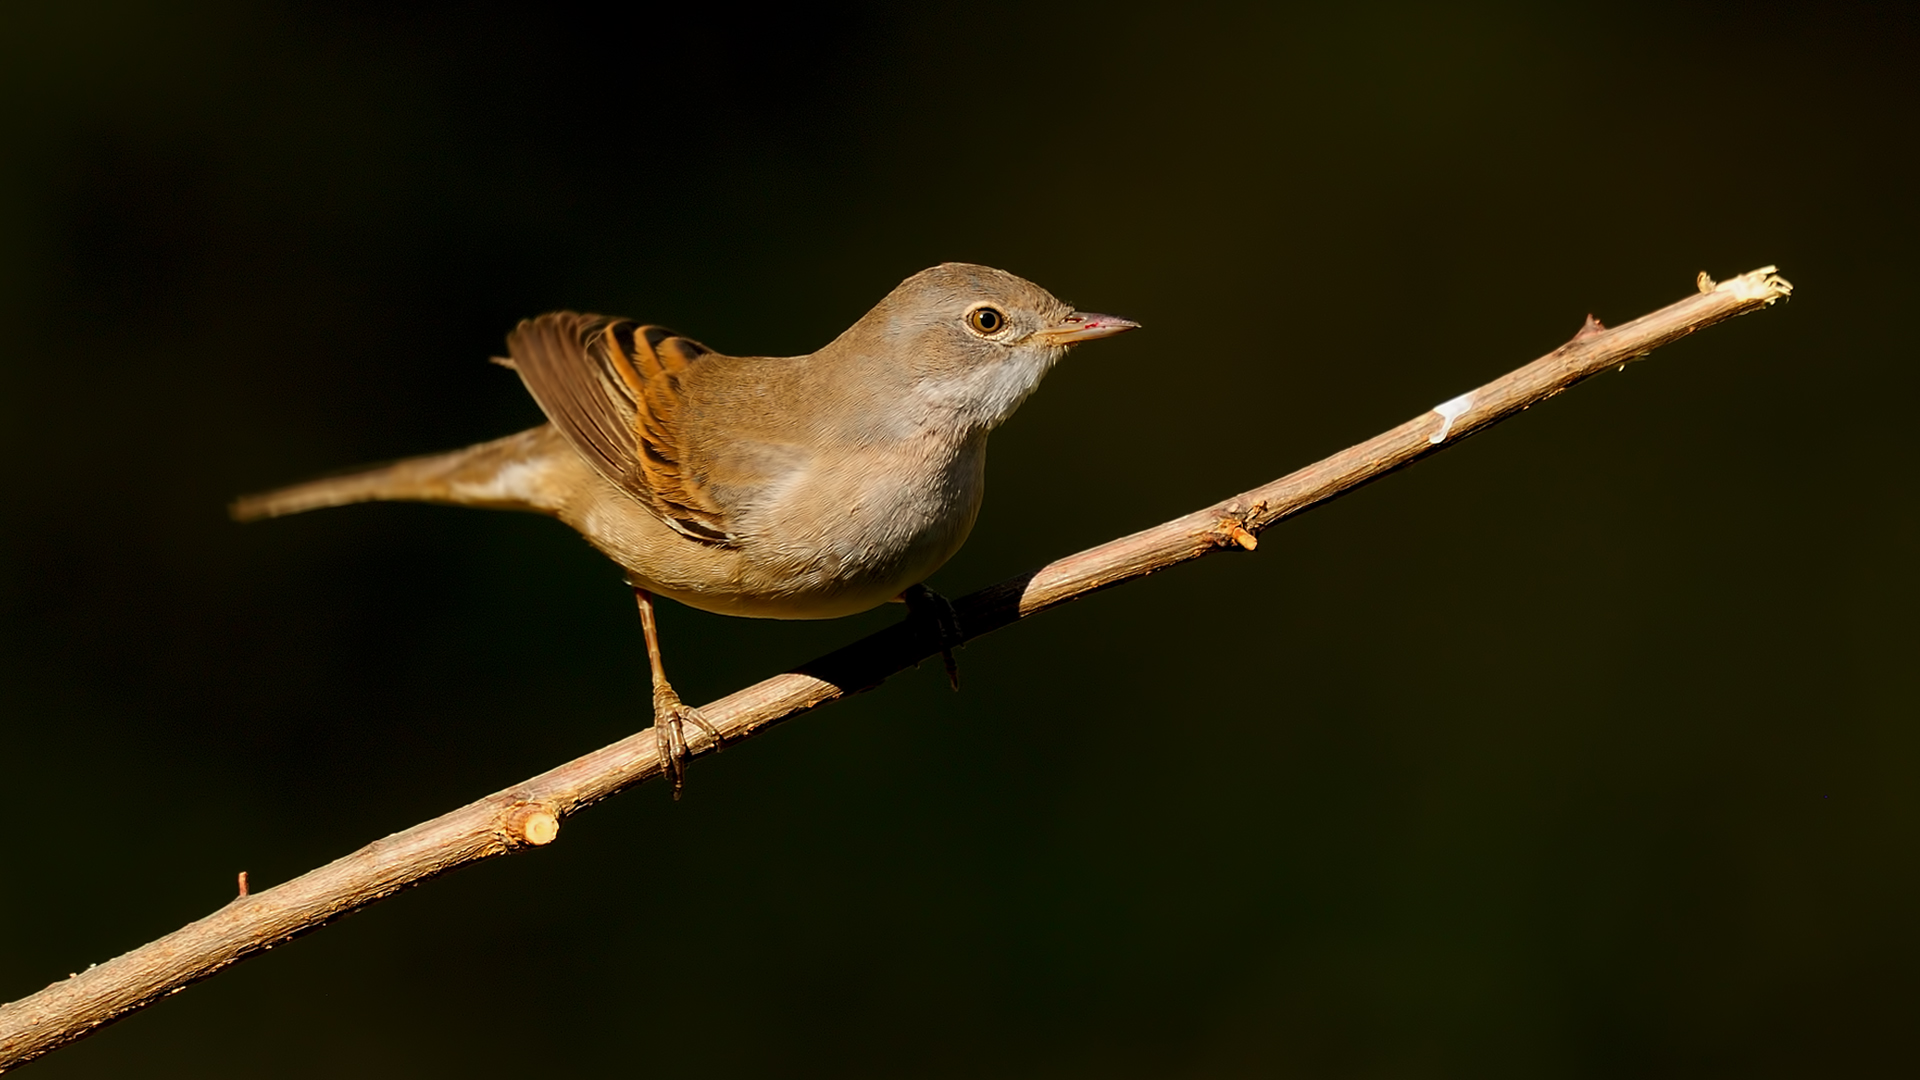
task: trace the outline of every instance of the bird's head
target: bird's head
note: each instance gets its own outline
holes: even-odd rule
[[[1140,324],[1112,316],[1078,311],[1035,284],[1001,270],[975,264],[945,263],[909,277],[828,348],[887,370],[886,382],[931,414],[951,414],[967,430],[990,429],[1004,421],[1035,388],[1046,373],[1073,345],[1134,329]]]

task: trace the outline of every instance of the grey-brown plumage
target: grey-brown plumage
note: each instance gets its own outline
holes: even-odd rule
[[[656,326],[563,312],[523,322],[508,338],[510,360],[551,423],[504,439],[238,500],[233,515],[244,521],[369,500],[423,501],[547,513],[567,523],[627,570],[651,629],[650,592],[723,614],[777,618],[831,618],[872,608],[921,583],[958,550],[973,525],[982,498],[985,442],[1073,344],[1132,329],[1136,323],[1076,312],[1039,287],[1001,270],[946,263],[908,278],[842,335],[810,356],[728,357]],[[657,664],[657,640],[648,634],[655,662],[656,718],[677,786],[684,748],[680,722],[706,723],[674,696]]]

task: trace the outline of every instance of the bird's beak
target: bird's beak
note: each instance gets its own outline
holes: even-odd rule
[[[1066,346],[1119,334],[1140,327],[1138,323],[1111,315],[1075,311],[1071,313],[1055,324],[1038,331],[1035,336],[1048,345]]]

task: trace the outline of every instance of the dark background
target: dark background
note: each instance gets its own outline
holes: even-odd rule
[[[470,444],[539,421],[515,377],[485,363],[517,318],[565,306],[641,316],[742,354],[811,351],[913,271],[945,259],[991,262],[1148,329],[1077,352],[995,440],[991,495],[971,544],[932,583],[958,594],[1289,472],[1553,349],[1590,313],[1617,323],[1688,295],[1695,279],[1779,263],[1794,300],[1682,342],[1227,555],[1087,600],[967,647],[958,696],[932,666],[698,764],[682,804],[654,783],[568,821],[555,846],[445,877],[220,975],[39,1063],[46,1078],[659,1073],[678,1076],[1854,1076],[1911,1055],[1920,961],[1913,467],[1916,13],[1910,4],[1369,4],[1291,12],[1111,4],[637,15],[614,25],[532,5],[401,16],[379,4],[53,4],[0,18],[0,372],[0,779],[11,805],[0,879],[0,1000],[123,952],[224,904],[241,868],[262,888],[639,728],[648,718],[640,628],[617,570],[553,521],[438,507],[369,506],[240,528],[224,518],[228,498],[351,464]],[[669,607],[663,629],[680,690],[704,702],[887,624],[898,609],[833,623],[742,622]]]

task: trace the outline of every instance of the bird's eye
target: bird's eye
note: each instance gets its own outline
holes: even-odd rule
[[[992,306],[983,306],[974,309],[967,314],[968,325],[975,331],[983,335],[993,335],[1005,327],[1007,320],[1005,314]]]

